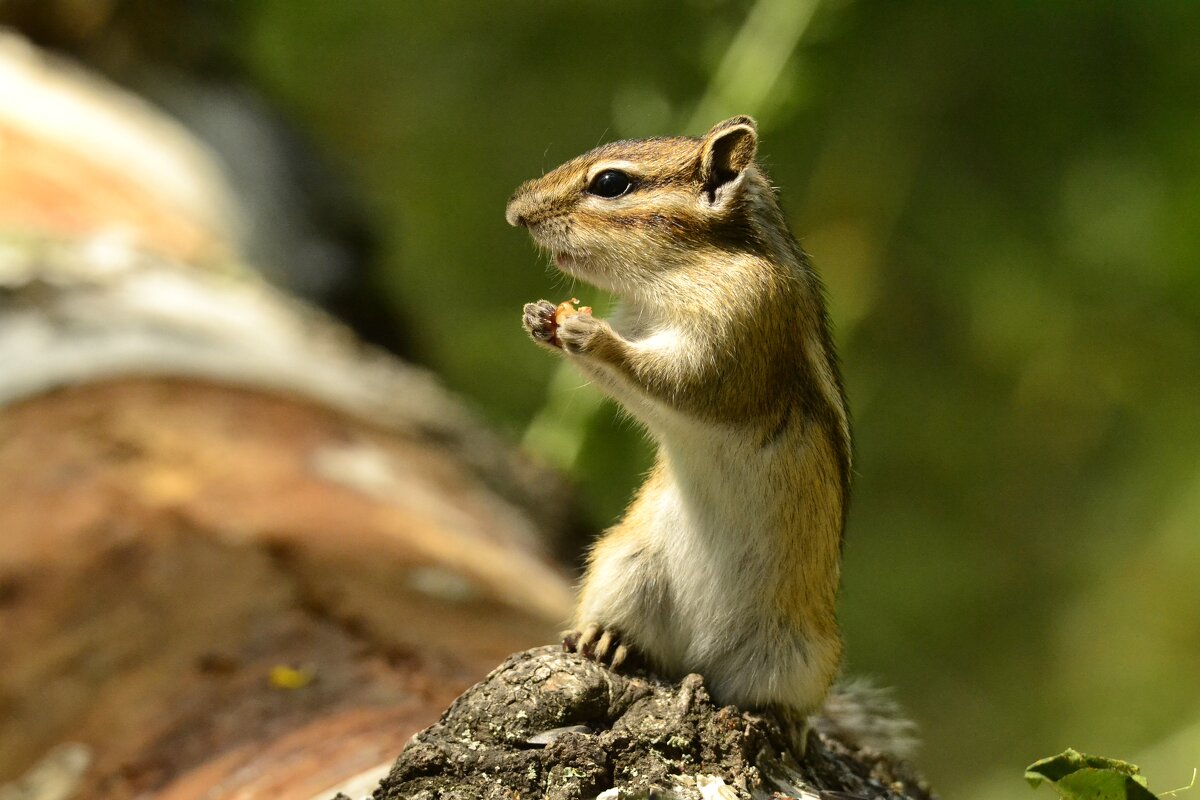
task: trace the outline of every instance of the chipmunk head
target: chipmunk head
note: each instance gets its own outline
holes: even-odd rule
[[[621,141],[598,147],[519,187],[507,206],[506,219],[511,225],[528,227],[538,245],[552,254],[557,267],[563,272],[619,294],[631,289],[642,290],[648,285],[670,284],[672,273],[691,268],[714,251],[743,250],[768,246],[758,210],[774,210],[771,220],[780,216],[769,184],[753,163],[757,144],[756,123],[748,116],[739,116],[720,122],[701,138],[676,137]]]

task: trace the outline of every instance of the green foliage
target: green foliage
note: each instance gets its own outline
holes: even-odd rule
[[[1025,778],[1034,789],[1045,782],[1053,787],[1064,800],[1156,800],[1156,796],[1148,790],[1146,779],[1140,775],[1138,767],[1123,761],[1082,754],[1070,748],[1059,755],[1037,761],[1026,769]]]

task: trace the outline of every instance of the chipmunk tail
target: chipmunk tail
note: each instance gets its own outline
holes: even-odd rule
[[[903,710],[888,688],[878,686],[867,679],[855,678],[841,681],[834,685],[820,712],[810,717],[809,724],[821,734],[835,739],[856,750],[867,749],[903,760],[911,758],[915,753],[919,743],[916,724],[905,716]]]

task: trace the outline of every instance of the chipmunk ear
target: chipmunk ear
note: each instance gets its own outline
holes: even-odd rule
[[[737,180],[753,161],[757,145],[757,130],[755,121],[750,116],[737,116],[716,124],[701,140],[700,174],[704,190],[710,202],[716,202],[720,188]]]

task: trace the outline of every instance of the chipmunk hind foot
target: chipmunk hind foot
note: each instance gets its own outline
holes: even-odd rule
[[[615,671],[620,670],[630,658],[632,652],[629,646],[624,643],[620,634],[613,629],[593,623],[578,629],[571,629],[562,634],[563,651],[577,653]]]

